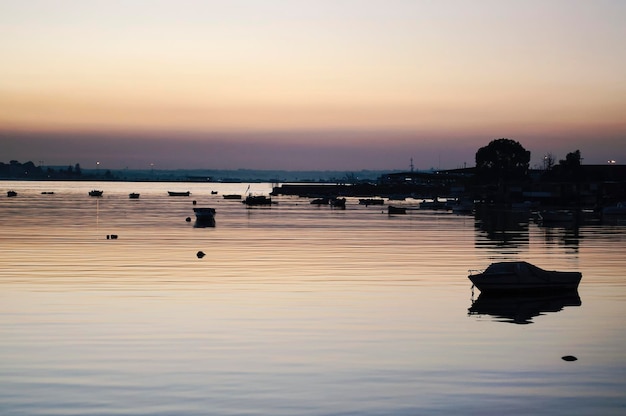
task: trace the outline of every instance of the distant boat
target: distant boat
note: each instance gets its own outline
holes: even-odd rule
[[[140,194],[138,193],[130,193],[129,196],[130,199],[138,199],[140,196]]]
[[[437,198],[433,199],[435,200],[426,200],[422,201],[419,205],[420,209],[438,210],[442,210],[447,209],[446,201],[442,201]]]
[[[9,190],[7,193],[7,197],[13,197],[17,196],[17,192],[12,190]]]
[[[168,191],[169,196],[188,196],[191,194],[190,191],[179,192],[175,191]]]
[[[41,193],[41,194],[46,195],[51,195],[55,193],[52,191],[44,191],[42,192]]]
[[[367,198],[365,199],[359,199],[359,204],[367,206],[372,205],[384,205],[384,201],[383,199],[375,198]]]
[[[311,201],[310,204],[315,205],[329,205],[330,203],[330,198],[316,198]]]
[[[223,199],[229,199],[240,200],[242,199],[242,195],[238,194],[225,194],[224,196],[223,194]]]
[[[93,190],[89,191],[89,196],[96,197],[101,197],[103,195],[103,191],[101,190]]]
[[[273,203],[272,202],[271,198],[263,195],[249,195],[241,202],[244,204],[250,206],[261,206],[270,205]]]
[[[502,262],[492,263],[486,270],[476,273],[470,270],[469,280],[482,292],[508,292],[557,291],[576,290],[582,277],[581,272],[548,271],[524,261],[512,261],[510,262]]]
[[[340,208],[345,209],[346,205],[346,198],[331,198],[329,202],[331,206],[332,207],[336,208]]]
[[[400,207],[388,205],[388,214],[390,215],[401,214],[399,215],[406,214],[407,211],[406,207]]]
[[[214,208],[204,207],[200,207],[196,208],[193,208],[194,214],[195,212],[197,222],[201,225],[208,226],[215,226],[215,217],[216,211]]]
[[[340,208],[345,209],[346,202],[346,198],[326,197],[318,198],[312,200],[309,204],[321,206],[325,205],[329,206],[333,208]]]
[[[218,191],[211,191],[211,194],[214,195],[218,194]]]

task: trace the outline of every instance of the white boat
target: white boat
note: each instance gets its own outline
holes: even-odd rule
[[[470,271],[469,280],[482,292],[506,292],[559,291],[576,290],[582,277],[582,273],[576,272],[548,271],[524,261],[513,261],[509,262],[502,262],[492,263],[488,268],[483,271]]]

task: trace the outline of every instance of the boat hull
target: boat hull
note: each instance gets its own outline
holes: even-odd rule
[[[571,291],[576,291],[582,278],[582,274],[578,272],[547,271],[525,262],[504,262],[502,263],[495,263],[490,266],[484,272],[476,274],[470,274],[467,278],[482,292],[492,293],[515,292],[548,292]]]
[[[262,196],[255,196],[249,195],[251,196],[246,197],[246,199],[242,201],[242,203],[248,206],[269,206],[272,204],[272,200],[270,197]]]
[[[196,216],[196,222],[202,225],[207,226],[215,226],[215,218],[216,210],[213,208],[193,208],[194,212]]]

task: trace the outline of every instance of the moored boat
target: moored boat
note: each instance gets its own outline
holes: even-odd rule
[[[440,200],[439,198],[435,198],[431,200],[423,200],[419,205],[420,209],[439,210],[447,210],[448,208],[447,201],[443,200]]]
[[[140,194],[138,193],[130,193],[129,196],[130,199],[138,199],[140,196]]]
[[[479,272],[474,271],[470,271],[469,280],[482,292],[526,292],[559,291],[576,290],[582,277],[581,272],[548,271],[524,261],[512,261],[508,262],[499,262],[493,263],[483,271]]]
[[[17,192],[12,190],[9,190],[7,193],[7,197],[15,197],[17,196]]]
[[[329,201],[330,205],[334,208],[338,208],[345,209],[346,207],[346,198],[331,198]]]
[[[379,198],[362,198],[364,199],[359,199],[359,204],[367,206],[372,205],[384,205],[384,200]]]
[[[193,208],[194,214],[195,212],[197,222],[205,224],[214,225],[215,223],[215,217],[216,211],[214,208],[206,207],[199,207]]]
[[[223,199],[227,199],[240,200],[242,199],[242,195],[238,194],[225,194],[224,196],[223,194]]]
[[[190,191],[168,191],[168,195],[171,196],[188,196],[191,194]]]
[[[324,198],[318,198],[314,199],[309,203],[312,205],[319,205],[317,206],[325,205],[329,205],[330,203],[330,198],[326,197],[322,197]]]
[[[268,197],[264,195],[249,195],[241,202],[249,206],[258,206],[271,205],[272,201],[271,197]]]
[[[101,190],[94,190],[96,189],[89,191],[89,196],[96,197],[101,197],[103,195],[103,191]]]

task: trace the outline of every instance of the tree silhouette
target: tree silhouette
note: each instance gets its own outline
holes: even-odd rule
[[[483,178],[487,178],[492,181],[496,181],[515,179],[521,179],[525,177],[528,171],[530,159],[530,151],[527,151],[519,142],[505,138],[501,138],[492,141],[486,146],[479,149],[476,154],[476,167],[478,172]]]

